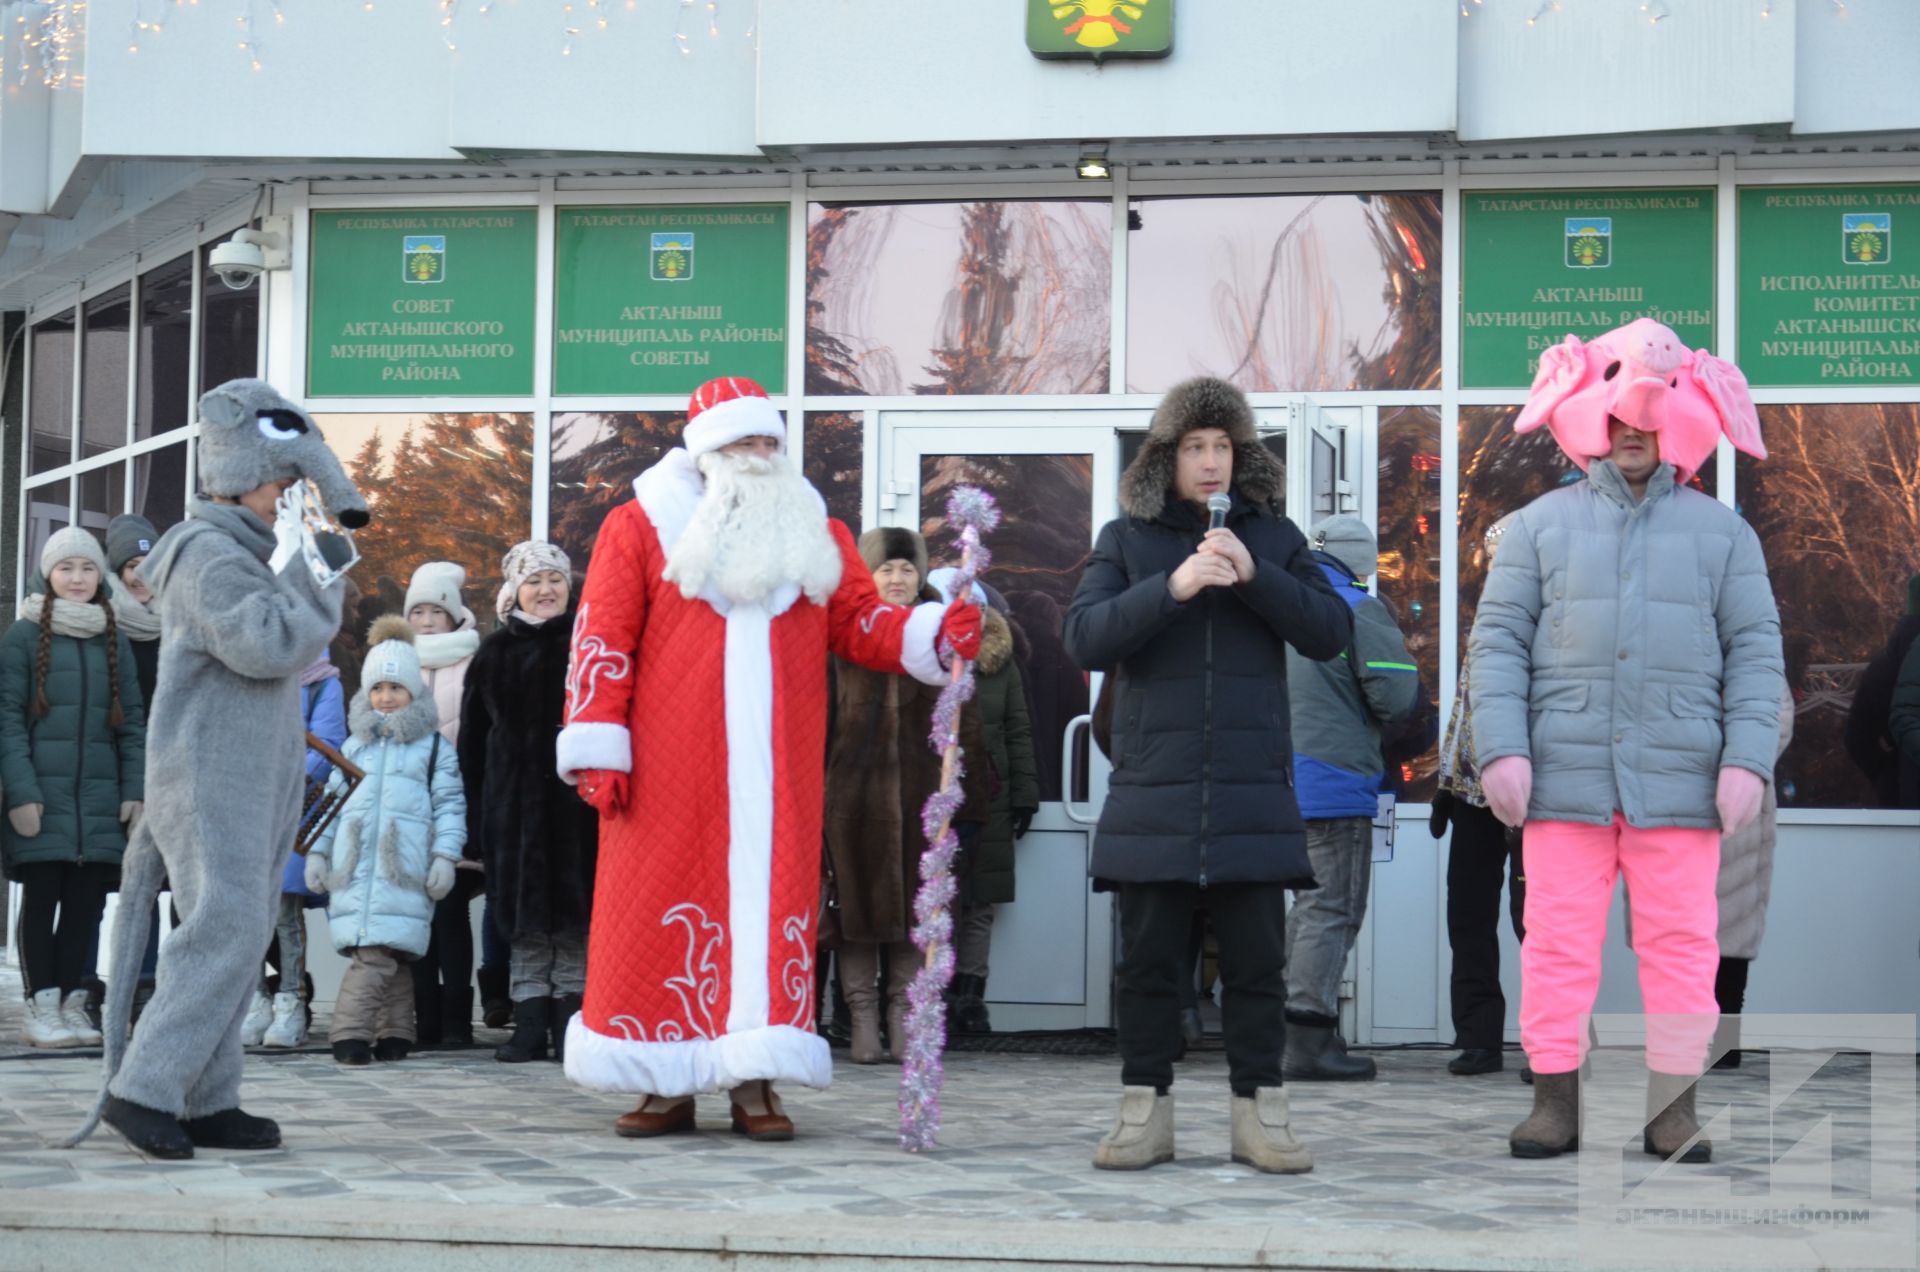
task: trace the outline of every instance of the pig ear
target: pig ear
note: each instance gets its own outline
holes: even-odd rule
[[[1585,347],[1579,337],[1569,334],[1564,341],[1544,351],[1528,399],[1515,424],[1515,432],[1523,434],[1532,432],[1550,421],[1556,409],[1579,387],[1588,367]]]
[[[1766,459],[1767,452],[1762,439],[1756,408],[1751,398],[1747,381],[1738,367],[1703,350],[1695,352],[1690,374],[1712,403],[1719,417],[1721,429],[1737,449],[1757,458]]]

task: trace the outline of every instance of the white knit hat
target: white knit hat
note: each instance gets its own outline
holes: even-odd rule
[[[683,435],[686,448],[695,458],[749,437],[766,436],[778,439],[784,448],[787,435],[784,421],[762,387],[752,380],[742,377],[721,377],[707,382],[694,392],[689,403],[688,421]]]
[[[81,527],[69,526],[51,535],[40,556],[40,570],[43,577],[50,577],[53,568],[62,561],[72,558],[80,558],[93,562],[104,577],[110,573],[107,558],[99,540],[89,531]]]
[[[380,682],[390,682],[405,687],[416,701],[424,695],[424,683],[413,631],[403,616],[386,615],[374,621],[368,633],[369,649],[363,664],[361,685],[369,689]]]
[[[473,621],[471,613],[465,608],[461,594],[466,580],[465,568],[456,562],[432,561],[421,564],[414,572],[405,597],[403,613],[410,616],[417,605],[434,604],[446,613],[457,630]]]

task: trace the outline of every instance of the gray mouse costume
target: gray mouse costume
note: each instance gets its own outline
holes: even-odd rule
[[[322,586],[298,554],[276,573],[268,563],[276,548],[275,526],[241,505],[212,500],[240,496],[273,481],[306,479],[342,526],[364,525],[368,509],[306,413],[262,380],[226,382],[200,399],[199,490],[184,520],[161,537],[139,572],[156,594],[162,629],[158,684],[149,718],[146,808],[125,855],[104,1024],[107,1083],[97,1110],[69,1144],[85,1139],[102,1116],[145,1153],[187,1158],[195,1147],[277,1147],[278,1127],[237,1109],[243,1054],[239,1031],[271,932],[274,907],[303,796],[305,754],[297,677],[323,651],[340,626],[343,580]],[[161,945],[155,992],[128,1047],[130,1006],[152,903],[163,875],[169,881],[181,923]]]

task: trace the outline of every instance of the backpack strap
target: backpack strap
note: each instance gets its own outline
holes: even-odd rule
[[[435,770],[437,766],[437,758],[444,736],[436,729],[433,734],[433,739],[430,750],[426,787],[429,795],[431,795]]]

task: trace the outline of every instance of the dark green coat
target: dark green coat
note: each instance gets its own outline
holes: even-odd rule
[[[1015,900],[1015,824],[1020,814],[1036,812],[1040,802],[1031,723],[1015,637],[1007,619],[989,608],[976,673],[976,701],[995,785],[988,820],[971,862],[967,886],[970,900],[982,903],[1006,903]]]
[[[124,634],[118,636],[120,695],[124,724],[117,732],[109,724],[111,695],[105,635],[84,639],[53,635],[47,689],[50,711],[43,719],[33,716],[34,668],[40,635],[37,622],[21,619],[0,638],[0,777],[6,810],[36,803],[42,805],[41,833],[30,839],[19,837],[9,821],[0,824],[0,853],[9,868],[45,862],[119,864],[126,845],[126,827],[118,820],[121,802],[143,800],[144,756],[144,710],[133,652]]]

